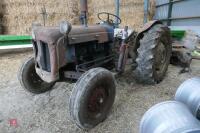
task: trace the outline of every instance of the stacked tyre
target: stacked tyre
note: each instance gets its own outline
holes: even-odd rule
[[[192,133],[200,133],[200,120],[200,108],[200,78],[196,77],[188,80],[183,83],[178,89],[176,93],[175,98],[176,101],[170,101],[161,103],[154,106],[146,112],[142,119],[140,126],[140,133]]]
[[[168,101],[156,105],[152,107],[149,111],[146,112],[142,119],[140,127],[140,133],[199,133],[200,131],[200,124],[198,120],[193,116],[188,108],[182,103],[175,101]]]
[[[196,118],[200,120],[200,77],[197,77],[190,79],[184,82],[178,89],[175,96],[175,100],[183,103],[190,109],[192,113]]]

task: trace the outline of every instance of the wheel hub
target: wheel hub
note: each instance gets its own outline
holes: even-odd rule
[[[88,108],[90,112],[96,113],[100,112],[103,107],[106,100],[106,92],[104,88],[100,87],[95,89],[94,90],[91,95],[89,99]]]

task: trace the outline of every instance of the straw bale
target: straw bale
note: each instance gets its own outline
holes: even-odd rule
[[[120,2],[120,17],[122,20],[122,22],[121,27],[128,26],[133,29],[138,30],[143,24],[144,11],[143,10],[143,0],[123,0],[121,1]],[[92,10],[92,12],[89,19],[91,23],[92,22],[98,22],[98,18],[97,18],[96,14],[100,12],[105,12],[103,11],[109,12],[115,14],[115,4],[113,0],[89,0],[89,10]]]
[[[80,10],[79,0],[61,0],[57,1],[53,0],[4,0],[3,6],[5,10],[3,17],[3,24],[6,30],[6,34],[15,34],[19,35],[23,34],[30,34],[32,22],[38,22],[43,24],[42,8],[45,6],[47,13],[46,26],[53,26],[57,25],[62,20],[67,20],[73,24],[79,24],[79,14]],[[122,20],[121,26],[123,27],[126,25],[137,30],[143,23],[143,0],[122,0],[120,3],[120,16]],[[106,12],[115,13],[115,5],[113,0],[88,0],[89,12],[89,24],[93,24],[99,22],[97,17],[97,13],[105,11]]]
[[[51,0],[7,0],[3,3],[6,8],[6,10],[3,17],[3,25],[5,26],[7,34],[30,34],[32,22],[38,22],[42,24],[43,24],[43,19],[42,10],[45,6],[47,13],[46,22],[46,26],[49,26],[58,25],[61,20],[67,20],[71,22],[73,24],[78,22],[78,17],[77,17],[79,12],[78,7],[78,0],[61,0],[57,1]]]

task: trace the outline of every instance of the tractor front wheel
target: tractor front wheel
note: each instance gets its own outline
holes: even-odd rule
[[[161,82],[165,76],[169,64],[172,51],[170,32],[169,28],[161,24],[155,24],[151,29],[144,33],[144,34],[143,38],[141,38],[139,47],[137,50],[137,57],[136,61],[137,65],[136,69],[134,71],[134,77],[135,75],[137,81],[148,84],[153,84]]]
[[[106,119],[108,114],[109,113],[114,102],[115,96],[115,90],[116,86],[115,85],[115,81],[114,77],[111,72],[103,68],[95,68],[88,71],[81,76],[75,85],[73,89],[72,94],[70,98],[70,114],[74,122],[81,128],[86,130],[90,129],[94,127]]]
[[[34,59],[32,56],[31,58],[27,59],[22,65],[18,73],[18,78],[22,87],[26,90],[32,93],[37,94],[43,93],[52,89],[55,83],[56,82],[51,83],[48,83],[42,80],[37,74],[35,68],[35,64]]]

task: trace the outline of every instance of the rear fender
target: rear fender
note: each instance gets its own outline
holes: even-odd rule
[[[152,20],[154,21],[151,21],[145,24],[143,28],[139,31],[138,35],[137,35],[135,43],[136,47],[134,48],[137,48],[133,50],[135,51],[139,48],[140,44],[140,42],[139,42],[141,38],[142,38],[144,33],[151,29],[154,25],[158,24],[162,24],[162,22],[157,20]]]
[[[135,43],[133,47],[133,50],[136,54],[138,47],[139,49],[140,44],[139,40],[140,42],[140,39],[144,36],[142,35],[154,26],[154,25],[158,24],[162,24],[162,22],[157,20],[153,20],[155,21],[151,21],[145,24],[143,27],[138,33],[135,39],[133,36],[134,36],[134,33],[133,33],[124,41],[127,43],[129,43],[132,39],[131,38],[134,38],[134,41]]]

